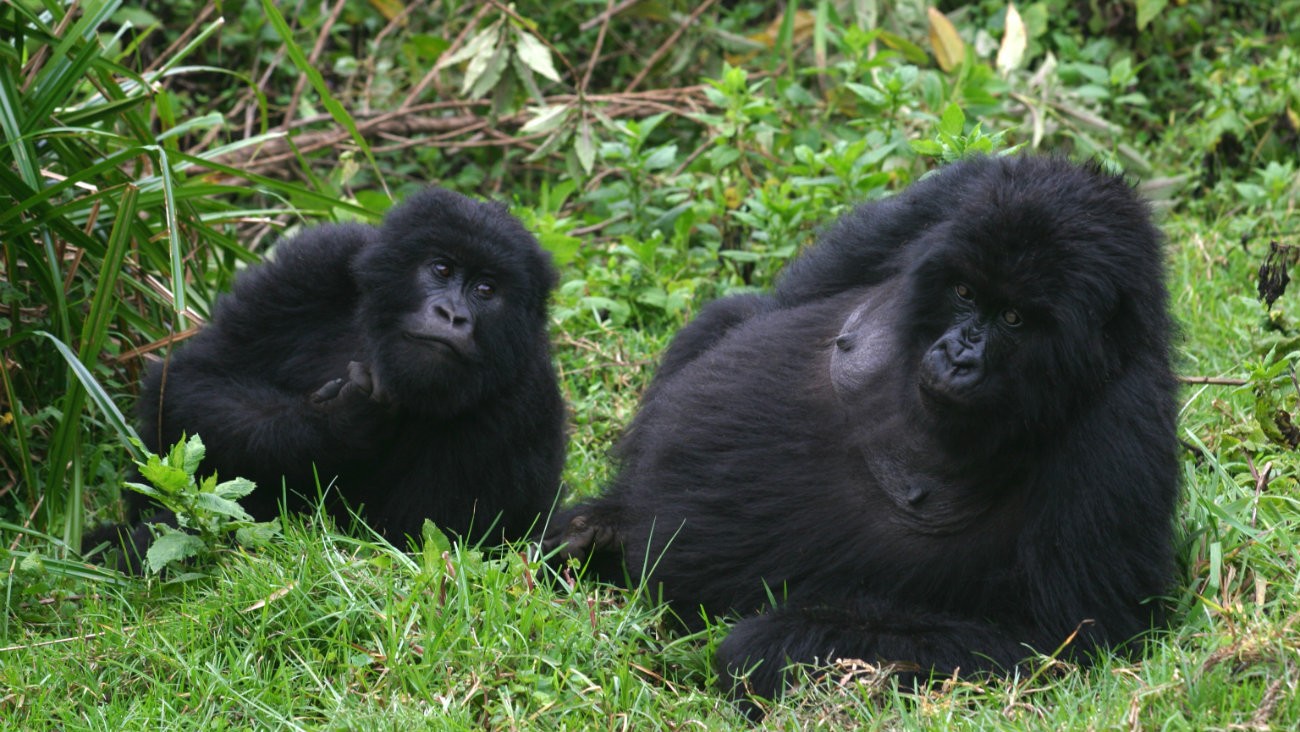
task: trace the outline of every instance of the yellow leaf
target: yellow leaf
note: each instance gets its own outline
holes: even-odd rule
[[[816,17],[813,12],[805,10],[796,10],[793,29],[793,42],[800,42],[805,41],[812,36],[816,21]],[[750,40],[760,43],[769,48],[774,48],[784,20],[783,16],[778,14],[765,29],[749,36]]]
[[[400,0],[369,0],[370,4],[382,14],[386,20],[392,20],[402,13],[404,9],[404,3]]]
[[[1024,57],[1027,43],[1027,29],[1014,4],[1009,4],[1006,12],[1004,33],[996,59],[996,66],[1003,76],[1020,67]]]
[[[929,35],[936,59],[941,69],[947,72],[959,67],[965,56],[965,46],[952,23],[944,14],[934,8],[928,8],[928,15],[930,27]]]

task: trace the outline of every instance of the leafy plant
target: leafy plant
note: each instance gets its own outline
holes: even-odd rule
[[[146,452],[144,460],[137,462],[139,473],[149,483],[127,482],[129,488],[148,497],[176,516],[177,528],[163,523],[151,525],[156,537],[147,551],[146,560],[149,571],[157,574],[166,569],[179,570],[187,563],[191,572],[228,545],[230,534],[242,546],[264,546],[279,530],[275,522],[258,523],[238,504],[238,500],[252,492],[256,486],[249,480],[241,478],[220,482],[215,474],[200,479],[195,476],[206,451],[199,435],[177,442],[164,456]]]

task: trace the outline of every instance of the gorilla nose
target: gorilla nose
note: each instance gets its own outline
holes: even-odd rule
[[[464,315],[458,312],[453,308],[440,303],[434,306],[435,314],[454,328],[458,328],[463,326],[468,322],[468,318]]]

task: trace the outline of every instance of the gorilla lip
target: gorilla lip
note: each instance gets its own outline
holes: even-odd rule
[[[410,331],[404,331],[403,337],[408,340],[430,348],[437,347],[441,347],[450,351],[458,355],[462,355],[460,348],[449,340],[435,335],[424,334]]]

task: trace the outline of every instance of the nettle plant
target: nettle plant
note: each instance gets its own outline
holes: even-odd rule
[[[228,544],[231,536],[242,546],[262,546],[280,531],[275,522],[257,523],[237,502],[257,487],[244,477],[220,482],[216,473],[199,479],[196,474],[206,452],[200,436],[194,435],[187,439],[183,436],[164,456],[146,452],[144,459],[136,463],[140,476],[148,483],[128,482],[127,487],[149,498],[176,516],[176,527],[163,523],[151,524],[155,537],[145,558],[149,571],[157,575],[167,568],[178,569],[188,561],[200,565]]]

